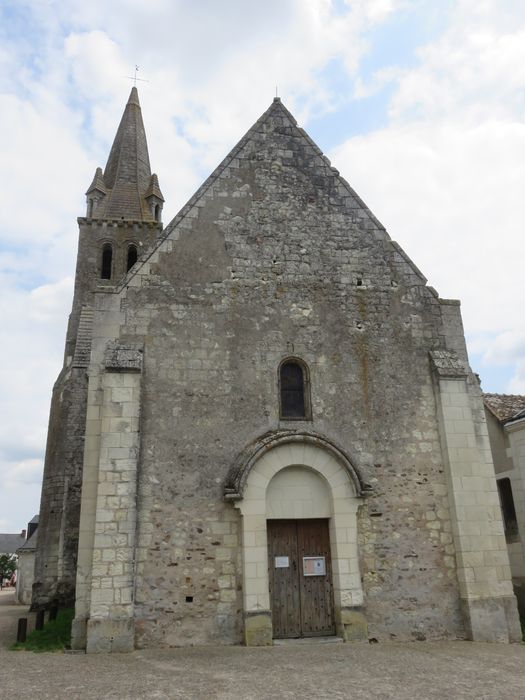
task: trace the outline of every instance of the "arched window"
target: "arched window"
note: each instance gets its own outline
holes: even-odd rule
[[[310,413],[307,368],[303,363],[295,359],[291,359],[283,362],[280,367],[279,372],[280,406],[280,415],[282,419],[310,419]]]
[[[129,245],[127,253],[127,266],[126,270],[129,271],[134,264],[136,263],[138,255],[136,246],[132,244],[133,245]]]
[[[154,213],[155,221],[159,222],[160,220],[160,205],[156,204],[158,205],[155,205]]]
[[[108,243],[103,246],[102,252],[101,275],[101,279],[111,279],[112,269],[112,258],[113,252],[111,244]]]
[[[88,218],[92,217],[93,211],[93,200],[94,199],[90,198],[87,201],[87,216]]]

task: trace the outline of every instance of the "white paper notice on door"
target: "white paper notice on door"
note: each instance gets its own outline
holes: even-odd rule
[[[303,576],[322,576],[326,575],[326,570],[325,557],[314,557],[311,556],[307,557],[303,557]]]
[[[287,556],[276,556],[275,559],[275,568],[288,568],[289,566],[289,557]]]

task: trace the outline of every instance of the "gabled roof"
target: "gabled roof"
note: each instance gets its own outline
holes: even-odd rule
[[[24,544],[26,540],[20,534],[0,533],[0,554],[13,554]]]
[[[525,396],[521,395],[512,395],[489,393],[483,393],[483,400],[485,405],[488,409],[500,422],[504,423],[512,419],[518,419],[520,414],[525,410]]]
[[[259,131],[268,131],[267,127],[271,121],[274,127],[282,133],[295,133],[305,141],[311,150],[312,156],[320,160],[316,165],[324,170],[324,174],[330,176],[345,188],[347,194],[355,200],[355,205],[361,209],[365,209],[369,217],[379,229],[385,231],[385,227],[378,220],[348,183],[340,174],[338,170],[331,166],[331,162],[323,153],[319,147],[304,130],[298,126],[297,122],[291,113],[282,103],[280,98],[276,96],[269,107],[246,133],[230,152],[205,181],[170,223],[166,226],[165,236],[174,228],[194,204],[211,186],[215,182],[225,169],[229,167],[242,149]]]
[[[344,198],[346,211],[358,212],[360,217],[369,221],[370,234],[382,238],[389,243],[393,250],[411,269],[424,286],[427,282],[426,278],[397,243],[391,240],[384,227],[349,184],[331,164],[330,160],[325,156],[317,145],[297,123],[293,116],[277,97],[263,114],[246,133],[165,228],[151,249],[146,251],[139,264],[133,267],[128,276],[123,279],[116,288],[116,292],[121,290],[162,243],[186,217],[190,211],[215,183],[225,171],[236,166],[236,160],[240,153],[251,141],[256,142],[266,138],[272,132],[291,136],[300,140],[308,153],[308,166],[315,170],[316,179],[328,183]],[[429,286],[429,291],[435,296],[439,295]]]

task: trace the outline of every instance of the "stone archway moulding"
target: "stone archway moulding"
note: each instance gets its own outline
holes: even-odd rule
[[[347,472],[354,486],[356,496],[367,496],[372,490],[371,485],[364,481],[361,471],[343,448],[328,438],[317,433],[306,431],[282,430],[278,431],[271,431],[259,437],[247,446],[239,455],[230,469],[225,482],[224,491],[225,500],[237,501],[243,498],[245,488],[249,475],[255,464],[264,454],[278,446],[290,443],[308,444],[322,448],[332,455]]]

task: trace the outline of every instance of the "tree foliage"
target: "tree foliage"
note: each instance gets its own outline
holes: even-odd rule
[[[9,579],[15,571],[17,567],[17,560],[15,555],[9,554],[0,554],[0,586],[4,579]]]

